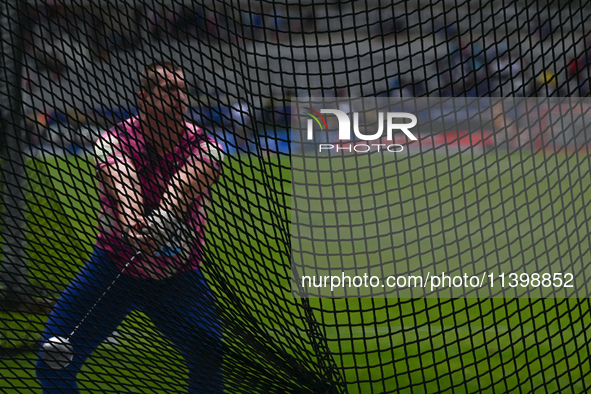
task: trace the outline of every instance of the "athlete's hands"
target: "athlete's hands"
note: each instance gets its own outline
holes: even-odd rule
[[[164,209],[157,209],[146,217],[146,225],[141,231],[152,239],[155,244],[160,254],[167,256],[175,256],[179,255],[185,258],[189,251],[190,245],[194,239],[193,234],[183,222],[183,221],[171,212]]]
[[[151,255],[160,256],[174,256],[187,257],[192,243],[195,239],[194,233],[177,217],[169,211],[162,209],[157,209],[145,217],[140,218],[131,222],[131,226],[127,227],[123,234],[124,239],[128,242],[131,247]]]
[[[130,221],[130,225],[123,230],[123,238],[134,250],[143,252],[150,255],[155,254],[158,250],[157,244],[151,235],[146,229],[146,219],[142,217]]]

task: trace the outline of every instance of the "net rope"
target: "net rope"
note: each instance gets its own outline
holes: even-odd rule
[[[582,1],[352,1],[131,1],[59,0],[51,2],[4,2],[1,15],[2,61],[0,70],[2,166],[2,221],[0,337],[0,390],[29,392],[41,389],[34,368],[46,319],[57,298],[90,258],[97,237],[99,202],[93,145],[99,135],[138,112],[138,72],[154,61],[173,61],[181,66],[187,79],[188,117],[225,150],[219,180],[213,185],[200,267],[210,285],[222,329],[223,357],[222,374],[226,392],[352,392],[586,392],[591,385],[588,330],[591,319],[588,299],[391,299],[375,298],[302,299],[291,296],[290,204],[291,200],[290,129],[292,97],[588,97],[591,90],[590,2]],[[448,259],[514,258],[584,262],[591,255],[589,240],[589,136],[584,130],[565,137],[555,136],[547,124],[525,149],[505,140],[489,148],[486,155],[470,146],[436,160],[435,150],[425,152],[418,161],[397,162],[400,205],[409,208],[413,219],[392,230],[417,235],[419,240],[406,240],[408,264],[442,253]],[[98,392],[185,392],[191,375],[181,355],[142,310],[132,312],[86,361],[77,379],[81,389]],[[479,237],[467,234],[476,222],[465,218],[470,207],[479,210]],[[489,226],[496,228],[491,246],[481,229]],[[424,209],[412,205],[418,198],[429,202]],[[419,242],[431,243],[427,252],[420,252]],[[168,323],[178,318],[172,313],[161,317]]]

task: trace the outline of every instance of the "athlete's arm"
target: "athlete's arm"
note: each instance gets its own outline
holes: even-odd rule
[[[147,252],[153,252],[155,248],[153,241],[140,230],[146,225],[143,213],[143,198],[140,193],[141,187],[135,167],[129,160],[117,160],[112,163],[99,167],[98,175],[108,194],[114,198],[118,205],[119,217],[120,222],[125,231],[132,246],[143,250]]]
[[[217,178],[218,174],[218,166],[209,160],[203,160],[198,156],[194,156],[172,177],[163,196],[159,207],[164,210],[172,213],[179,218],[183,217],[188,210],[191,204],[200,196],[206,196],[211,185]]]
[[[141,188],[135,167],[131,162],[127,161],[118,160],[112,163],[99,167],[99,177],[105,187],[107,193],[117,201],[120,214],[120,218],[123,225],[132,227],[141,219],[142,211],[143,199],[140,192]]]

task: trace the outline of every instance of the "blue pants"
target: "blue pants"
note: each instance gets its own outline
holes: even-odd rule
[[[70,338],[75,354],[72,363],[64,369],[52,369],[40,359],[37,364],[37,375],[45,393],[78,393],[76,377],[86,359],[116,328],[132,310],[140,310],[150,317],[158,330],[175,345],[185,359],[189,372],[189,393],[216,393],[223,392],[221,369],[222,365],[222,336],[215,301],[200,270],[196,270],[161,280],[149,280],[134,278],[123,273]],[[48,320],[42,337],[43,343],[53,336],[68,337],[115,278],[119,272],[103,252],[95,250],[89,262],[62,294]]]

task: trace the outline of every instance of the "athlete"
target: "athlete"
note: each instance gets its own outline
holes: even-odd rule
[[[37,364],[37,375],[45,393],[78,392],[76,377],[86,359],[116,328],[131,311],[140,310],[150,317],[156,328],[176,346],[184,358],[189,372],[189,392],[214,393],[223,391],[221,371],[222,359],[221,331],[216,305],[200,268],[206,220],[205,214],[210,197],[210,187],[219,174],[223,154],[219,146],[199,128],[186,121],[187,103],[186,84],[182,70],[172,62],[152,63],[140,74],[138,100],[139,115],[122,122],[101,136],[94,147],[100,199],[99,233],[93,253],[87,264],[62,294],[48,320],[43,335],[43,342],[53,337],[69,337],[74,353],[72,361],[65,367],[51,366],[41,356]]]

